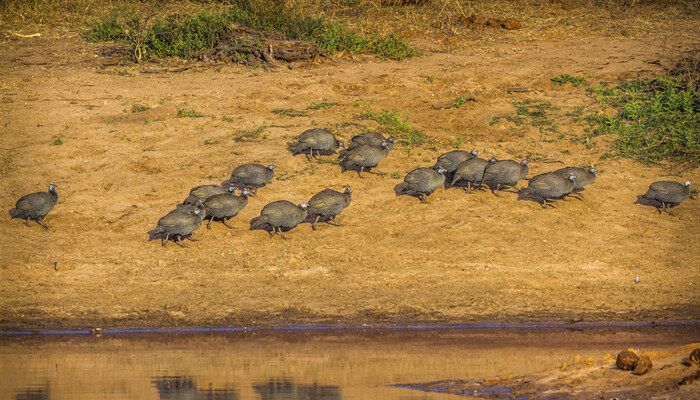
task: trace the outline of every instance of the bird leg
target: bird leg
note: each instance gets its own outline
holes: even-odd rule
[[[670,215],[672,216],[676,216],[671,212],[669,205],[668,207],[668,203],[663,203],[664,211]]]
[[[362,167],[358,170],[358,174],[361,179],[364,179],[362,175],[362,173],[364,169],[364,167]]]
[[[312,224],[312,229],[315,230],[316,230],[316,225],[318,222],[320,218],[320,215],[317,215],[315,220]]]
[[[498,192],[500,188],[500,184],[497,184],[496,189],[491,188],[492,193],[497,197],[499,197]]]
[[[284,232],[283,234],[281,230],[280,232],[280,236],[283,240],[287,240],[288,239],[284,234]]]
[[[46,229],[47,231],[49,228],[49,226],[45,224],[40,220],[42,219],[35,219],[35,222]]]
[[[270,238],[274,237],[277,233],[277,229],[278,229],[277,227],[273,227],[273,230],[269,232],[270,236]]]
[[[162,247],[165,247],[165,245],[167,242],[169,238],[170,233],[166,233],[166,238],[164,240],[161,238]]]
[[[207,229],[211,229],[210,226],[211,222],[213,218],[214,217],[210,217],[209,219],[208,217],[208,221],[206,227]]]
[[[336,226],[343,226],[342,224],[338,223],[335,219],[336,217],[334,216],[330,218],[329,221],[327,221],[328,224]],[[332,224],[330,223],[333,222]]]
[[[229,225],[225,219],[221,219],[222,224],[223,224],[229,229],[233,229],[233,227]]]
[[[191,236],[193,234],[188,234],[190,235],[184,236],[185,239],[195,242],[199,240],[195,239]]]
[[[421,193],[417,193],[418,197],[422,204],[428,204],[427,198],[425,194]]]
[[[388,173],[386,173],[379,171],[371,170],[366,171],[369,173],[378,175],[383,176],[387,174]]]
[[[26,226],[30,226],[29,222],[29,218],[28,216],[25,220],[25,224]]]
[[[467,184],[467,188],[464,190],[468,193],[471,193],[471,182],[468,181]]]

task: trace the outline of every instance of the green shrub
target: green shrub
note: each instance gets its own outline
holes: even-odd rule
[[[593,130],[589,132],[588,137],[609,134],[618,134],[617,138],[611,143],[614,155],[634,158],[642,162],[652,164],[667,161],[688,162],[696,166],[700,161],[700,119],[697,114],[700,109],[700,96],[693,80],[686,75],[676,77],[658,77],[651,79],[625,81],[612,88],[604,84],[590,90],[602,104],[611,105],[618,109],[615,115],[595,114],[588,117],[587,121],[593,126]]]
[[[551,78],[551,82],[558,85],[562,85],[568,82],[572,83],[574,87],[578,86],[585,82],[588,76],[574,76],[567,74],[563,74],[559,76]]]
[[[133,10],[113,10],[100,19],[93,22],[91,27],[84,35],[86,39],[93,42],[113,40],[121,40],[129,42],[134,48],[134,56],[138,61],[142,58],[175,56],[185,58],[195,58],[202,50],[214,48],[221,40],[229,24],[236,23],[267,32],[284,35],[292,39],[311,41],[317,44],[321,50],[330,55],[341,50],[353,53],[373,53],[385,58],[398,60],[417,55],[417,51],[393,33],[385,36],[368,35],[352,32],[339,23],[320,17],[304,15],[297,9],[282,2],[268,2],[260,0],[242,0],[234,3],[224,12],[215,12],[204,11],[187,17],[171,16],[151,21],[142,20]]]

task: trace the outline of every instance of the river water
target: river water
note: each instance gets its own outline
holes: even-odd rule
[[[137,334],[0,336],[0,399],[24,400],[139,399],[297,400],[380,399],[394,400],[465,399],[459,396],[421,392],[389,385],[456,378],[470,378],[535,372],[560,366],[576,356],[599,358],[631,346],[644,351],[670,349],[700,340],[697,326],[684,327],[620,328],[409,329],[266,331],[205,334]]]

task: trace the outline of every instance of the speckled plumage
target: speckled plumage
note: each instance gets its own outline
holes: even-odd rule
[[[29,220],[32,220],[46,229],[50,228],[41,220],[57,205],[58,195],[55,189],[56,185],[50,184],[48,192],[42,192],[32,193],[21,197],[16,203],[15,207],[8,211],[12,219],[17,218],[24,219],[27,226]]]

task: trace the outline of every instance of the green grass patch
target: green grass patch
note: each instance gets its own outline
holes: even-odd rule
[[[61,145],[63,144],[62,135],[58,135],[58,136],[54,138],[54,140],[49,143],[50,146],[54,146]]]
[[[306,117],[309,115],[302,111],[297,110],[293,109],[275,109],[271,112],[277,115],[281,115],[291,117]]]
[[[312,103],[306,108],[309,110],[329,109],[335,106],[341,105],[339,103],[331,102],[319,102],[317,103]]]
[[[700,95],[694,79],[689,75],[683,75],[624,81],[613,87],[606,85],[599,85],[589,91],[604,105],[612,105],[617,111],[611,115],[602,113],[589,115],[586,119],[592,126],[586,136],[586,140],[599,135],[614,134],[618,135],[612,143],[612,155],[633,158],[643,163],[654,164],[668,161],[689,163],[693,165],[700,165],[700,118],[698,114],[700,107]]]
[[[138,104],[133,104],[131,109],[132,113],[137,113],[146,111],[150,109],[150,107],[144,105]]]
[[[198,118],[206,116],[195,109],[194,108],[190,109],[186,108],[179,108],[177,113],[177,117],[182,118]]]
[[[572,83],[573,86],[576,87],[586,82],[586,79],[590,76],[575,76],[568,74],[564,74],[550,79],[552,83],[558,85],[562,85],[566,83]]]
[[[408,149],[425,144],[427,140],[426,136],[408,122],[408,117],[398,112],[394,112],[384,109],[379,113],[373,112],[368,106],[357,118],[376,121],[380,126],[379,130],[385,133],[392,134],[398,138],[398,142]]]
[[[137,61],[154,57],[171,57],[196,58],[202,50],[211,49],[220,43],[224,37],[228,26],[235,23],[277,35],[281,34],[291,39],[315,42],[324,53],[331,54],[338,52],[363,53],[371,53],[383,58],[398,60],[418,55],[418,51],[409,45],[401,38],[394,34],[382,35],[353,32],[339,22],[332,21],[324,17],[306,15],[298,8],[287,2],[270,2],[262,0],[241,0],[235,2],[224,11],[217,12],[205,11],[186,16],[176,15],[150,19],[142,18],[134,11],[129,9],[117,9],[92,22],[91,27],[83,35],[88,41],[95,42],[118,40],[131,43],[133,56]]]
[[[463,105],[470,101],[472,101],[475,99],[471,96],[468,96],[464,95],[459,97],[458,97],[451,106],[453,108],[459,108]]]

